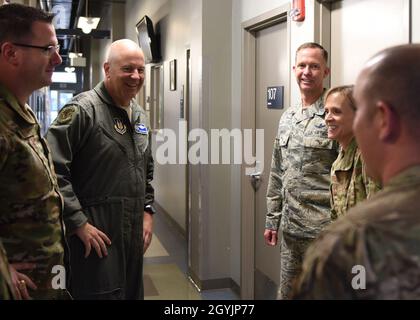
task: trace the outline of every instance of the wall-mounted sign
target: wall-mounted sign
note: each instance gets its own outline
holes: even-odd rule
[[[277,86],[275,87],[267,87],[267,108],[274,109],[282,109],[284,106],[284,86]]]

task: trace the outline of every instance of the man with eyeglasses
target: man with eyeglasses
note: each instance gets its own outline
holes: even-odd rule
[[[0,225],[0,238],[5,248],[10,265],[12,284],[15,297],[19,299],[64,299],[69,296],[65,289],[66,281],[64,262],[65,241],[62,214],[62,201],[50,153],[45,139],[41,137],[39,124],[33,112],[26,103],[30,95],[36,90],[50,84],[54,68],[62,62],[58,49],[56,34],[52,23],[53,15],[38,9],[17,4],[0,5]]]
[[[151,133],[147,115],[134,99],[144,83],[145,73],[145,62],[143,52],[135,42],[127,39],[115,41],[111,46],[104,64],[105,80],[97,85],[94,89],[77,96],[64,107],[48,131],[46,136],[51,146],[54,163],[65,203],[64,218],[69,237],[72,276],[71,280],[70,291],[75,299],[103,300],[108,299],[127,299],[132,300],[143,299],[142,270],[144,253],[150,244],[152,233],[154,189],[151,184],[153,177],[153,159],[151,151]]]

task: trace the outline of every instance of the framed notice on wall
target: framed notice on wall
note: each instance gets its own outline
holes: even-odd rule
[[[170,61],[170,89],[171,91],[175,91],[176,89],[176,59]]]

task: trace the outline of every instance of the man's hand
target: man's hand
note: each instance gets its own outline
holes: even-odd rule
[[[145,253],[149,246],[151,242],[152,238],[153,221],[153,217],[150,213],[146,212],[144,212],[143,221],[143,241],[144,245],[143,250],[143,254]]]
[[[269,229],[265,229],[264,236],[266,244],[271,246],[275,246],[277,243],[278,239],[278,235],[277,231]]]
[[[29,277],[24,274],[17,271],[18,270],[29,270],[33,269],[37,266],[32,263],[14,263],[9,265],[9,269],[13,286],[14,294],[18,300],[23,300],[21,299],[27,300],[31,299],[31,298],[28,292],[27,286],[36,291],[37,287],[33,281]]]
[[[111,246],[111,241],[106,234],[101,231],[92,225],[87,223],[80,227],[75,230],[76,235],[80,238],[83,243],[85,247],[85,258],[87,258],[90,254],[92,247],[94,248],[100,258],[108,255],[106,245]]]

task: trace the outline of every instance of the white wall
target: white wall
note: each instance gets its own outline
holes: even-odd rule
[[[377,52],[387,47],[396,45],[409,43],[409,0],[352,0],[334,5],[331,15],[331,85],[334,86],[354,83],[358,74],[367,60]]]
[[[286,3],[291,2],[290,0],[257,0],[259,1],[251,0],[235,0],[236,4],[235,5],[236,11],[233,12],[237,13],[241,17],[241,21],[245,21],[251,19],[260,15],[266,12],[279,7]]]
[[[418,0],[412,0],[412,42],[415,43],[420,43],[420,1]]]

